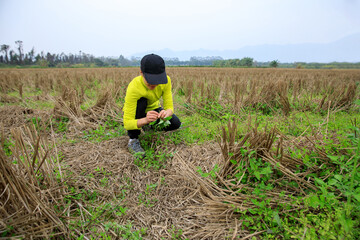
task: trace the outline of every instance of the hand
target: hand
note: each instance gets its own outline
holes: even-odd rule
[[[150,123],[158,119],[159,113],[158,113],[155,111],[148,111],[146,117],[147,123]]]
[[[173,113],[171,109],[166,109],[168,110],[161,110],[159,114],[158,113],[158,118],[164,119],[165,118],[173,115]]]

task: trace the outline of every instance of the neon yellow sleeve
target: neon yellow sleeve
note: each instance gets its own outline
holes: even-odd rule
[[[135,119],[136,114],[137,102],[139,98],[139,97],[136,90],[136,86],[135,82],[131,82],[128,87],[126,93],[125,101],[123,109],[124,113],[123,121],[124,123],[124,127],[126,130],[130,130],[141,129],[137,127],[137,119]]]
[[[168,82],[165,87],[163,93],[162,98],[163,96],[163,100],[164,108],[165,110],[170,109],[174,112],[173,102],[172,93],[172,86],[170,77],[168,75]]]

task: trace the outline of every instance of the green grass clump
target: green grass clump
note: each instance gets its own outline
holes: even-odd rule
[[[83,134],[82,138],[92,142],[99,142],[103,141],[122,136],[126,135],[126,131],[121,123],[112,119],[109,117],[107,121],[103,124],[99,124],[97,128],[93,130],[84,131]]]

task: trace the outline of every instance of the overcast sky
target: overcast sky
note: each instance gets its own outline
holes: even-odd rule
[[[122,54],[128,57],[137,52],[155,51],[166,48],[174,50],[192,50],[199,49],[222,50],[237,49],[248,45],[271,44],[317,43],[326,43],[335,41],[349,35],[360,32],[360,0],[180,0],[52,0],[0,0],[0,44],[7,44],[15,49],[15,40],[23,40],[24,50],[28,51],[34,46],[37,53],[42,50],[54,53],[77,53],[81,51],[98,56],[118,56]]]

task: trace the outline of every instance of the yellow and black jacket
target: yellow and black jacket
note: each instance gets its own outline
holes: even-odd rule
[[[138,76],[131,81],[128,86],[126,93],[125,101],[123,109],[124,113],[123,119],[124,123],[125,130],[132,130],[141,129],[137,127],[137,119],[135,119],[136,114],[137,102],[139,99],[143,97],[147,99],[147,105],[146,112],[153,110],[160,107],[160,99],[162,96],[164,105],[163,107],[165,110],[170,109],[174,112],[172,94],[171,78],[167,76],[168,80],[168,84],[159,84],[154,90],[149,90],[145,84],[142,76]]]

